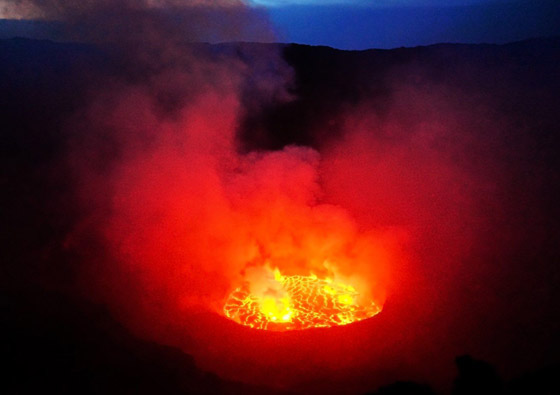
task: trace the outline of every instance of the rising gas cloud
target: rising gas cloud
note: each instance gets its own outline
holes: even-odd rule
[[[79,1],[7,1],[12,13],[59,21],[65,28],[69,39],[92,42],[107,53],[118,72],[98,77],[89,89],[87,104],[65,122],[68,140],[66,160],[82,215],[69,239],[69,247],[88,252],[80,284],[83,293],[110,306],[114,315],[139,335],[192,352],[200,365],[233,378],[283,387],[324,379],[359,378],[365,372],[391,370],[401,363],[398,355],[420,345],[423,329],[411,330],[432,323],[444,313],[434,307],[457,280],[457,264],[476,240],[476,227],[483,226],[479,213],[491,199],[492,186],[459,158],[476,143],[464,127],[460,103],[450,99],[443,87],[424,92],[405,82],[395,80],[383,114],[367,98],[332,115],[342,127],[330,137],[323,132],[329,120],[320,119],[310,135],[320,136],[312,146],[289,145],[274,151],[245,144],[242,119],[266,106],[294,101],[292,73],[276,46],[240,45],[238,51],[202,43],[232,41],[273,41],[274,33],[263,14],[239,1]],[[381,305],[387,300],[387,320],[377,326],[369,324],[310,335],[260,334],[224,319],[222,309],[228,294],[243,281],[261,276],[254,269],[276,267],[286,274],[331,276],[348,282]]]

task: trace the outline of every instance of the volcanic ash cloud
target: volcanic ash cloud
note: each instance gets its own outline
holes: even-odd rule
[[[248,273],[278,269],[287,275],[313,275],[332,277],[359,287],[363,296],[382,304],[385,296],[386,271],[389,258],[382,235],[360,229],[345,208],[328,203],[320,182],[321,155],[314,148],[290,146],[278,151],[242,152],[238,136],[243,116],[263,105],[290,99],[291,72],[275,47],[255,46],[234,51],[225,46],[210,47],[193,41],[237,40],[249,37],[256,41],[271,39],[271,30],[262,15],[238,2],[107,2],[80,3],[57,1],[15,3],[22,14],[57,20],[65,26],[69,38],[92,42],[109,56],[114,71],[93,80],[85,106],[67,121],[69,155],[68,160],[83,215],[72,238],[83,251],[97,250],[83,270],[85,292],[109,304],[119,317],[139,332],[169,342],[161,327],[176,325],[188,333],[189,311],[201,309],[223,315],[223,303],[231,291],[251,277]],[[85,246],[93,239],[102,247]],[[258,281],[251,285],[253,290],[262,288]]]

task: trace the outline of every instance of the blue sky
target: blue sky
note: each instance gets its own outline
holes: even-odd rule
[[[383,7],[406,6],[448,6],[465,5],[478,3],[490,2],[494,0],[249,0],[249,3],[256,5],[268,7],[277,7],[299,5],[319,5],[323,6],[336,4],[337,5],[356,5],[368,7]],[[514,0],[502,0],[505,2]]]
[[[423,45],[445,42],[474,43],[503,43],[535,37],[560,35],[560,0],[343,0],[251,0],[254,5],[266,8],[277,30],[281,41],[317,45],[324,45],[345,49],[390,48]]]
[[[441,43],[506,43],[536,37],[560,36],[560,0],[246,0],[261,11],[267,12],[277,34],[277,41],[313,45],[323,45],[341,49],[356,50],[374,48],[384,48],[408,47]],[[56,38],[56,29],[33,22],[16,23],[0,20],[0,39],[16,35],[38,38]],[[261,37],[247,37],[247,41],[259,41]],[[0,19],[2,9],[0,0]]]

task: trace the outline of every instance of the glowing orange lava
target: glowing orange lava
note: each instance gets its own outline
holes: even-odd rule
[[[247,283],[230,294],[224,307],[224,312],[227,317],[243,325],[258,329],[282,331],[345,325],[372,317],[381,311],[381,306],[371,301],[365,304],[360,303],[360,294],[351,286],[335,282],[330,279],[320,279],[315,276],[284,276],[276,269],[274,278],[275,286],[273,292],[267,292],[260,296],[251,294]]]

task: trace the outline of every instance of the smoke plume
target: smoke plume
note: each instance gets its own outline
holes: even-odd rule
[[[482,112],[473,98],[431,83],[420,86],[413,80],[418,70],[409,71],[410,81],[386,76],[386,102],[380,103],[364,97],[338,104],[337,111],[317,118],[310,131],[312,146],[289,144],[275,151],[251,142],[243,121],[267,108],[295,101],[293,76],[278,47],[262,44],[206,45],[229,41],[273,41],[274,33],[262,11],[235,0],[211,1],[5,1],[10,13],[61,22],[68,39],[93,43],[107,58],[106,72],[92,77],[85,104],[66,121],[67,153],[65,160],[81,215],[68,239],[68,247],[80,251],[86,263],[81,268],[80,292],[108,305],[115,316],[136,333],[159,342],[178,346],[192,354],[201,366],[229,377],[281,387],[322,380],[362,379],[372,371],[379,375],[367,380],[390,380],[383,372],[409,369],[417,374],[424,368],[420,361],[439,345],[425,343],[427,328],[456,313],[449,296],[459,294],[455,286],[469,281],[473,272],[487,276],[487,267],[468,270],[463,266],[483,236],[493,232],[483,215],[498,207],[494,182],[501,169],[490,153],[501,145],[485,133],[504,126]],[[222,317],[222,306],[229,292],[251,278],[256,291],[269,268],[278,268],[283,274],[334,277],[354,285],[369,299],[387,306],[378,319],[326,332],[269,334],[244,328]],[[400,356],[417,349],[416,358],[403,362]],[[448,320],[450,327],[460,321]]]

